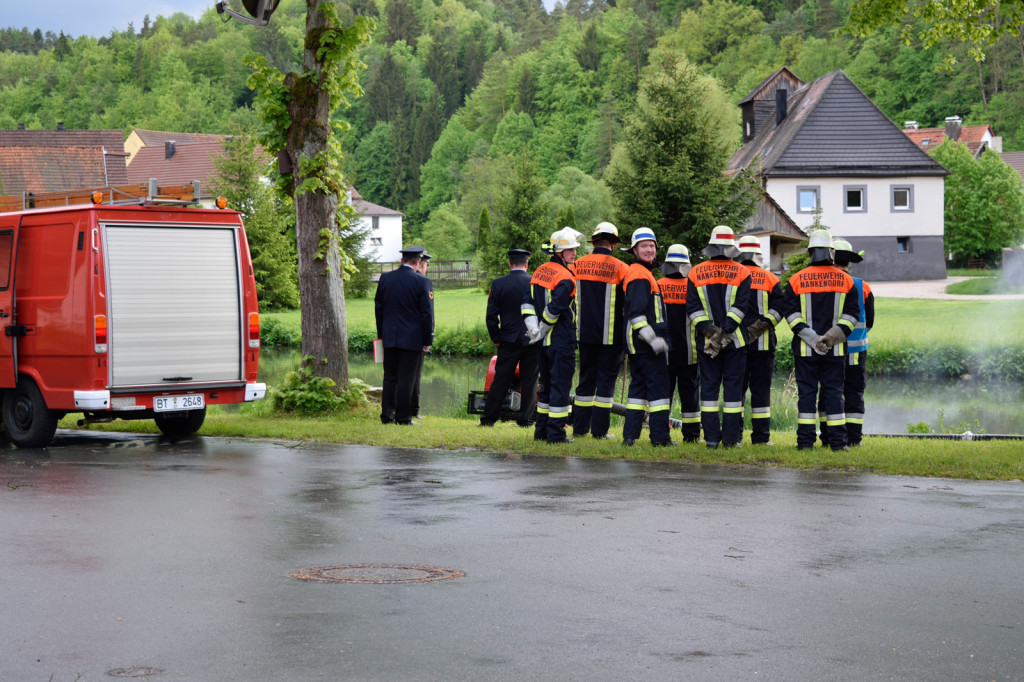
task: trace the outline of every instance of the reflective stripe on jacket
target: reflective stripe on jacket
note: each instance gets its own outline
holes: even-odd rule
[[[858,321],[853,332],[847,339],[848,353],[860,353],[868,350],[868,329],[873,326],[874,306],[874,298],[869,285],[860,278],[853,278],[858,292],[858,300],[860,304],[860,313]],[[870,322],[868,319],[869,305],[870,303]]]
[[[606,249],[598,247],[594,252],[575,261],[574,266],[576,277],[577,337],[580,342],[607,345],[620,345],[623,339],[623,301],[621,285],[629,267]]]
[[[751,342],[750,350],[765,351],[774,351],[777,343],[775,328],[782,320],[783,294],[779,278],[769,271],[759,266],[751,264],[744,264],[751,276],[750,299],[743,325],[746,330],[757,319],[763,319],[769,322],[771,327]]]
[[[733,336],[736,347],[742,347],[747,341],[746,329],[741,327],[749,303],[750,287],[750,276],[748,270],[742,265],[723,257],[717,257],[694,266],[688,276],[687,313],[699,339],[704,336],[704,329],[711,323]]]
[[[554,341],[561,342],[569,339],[575,348],[576,327],[575,322],[575,281],[573,273],[556,254],[550,261],[538,267],[531,279],[530,294],[523,303],[521,311],[524,316],[534,315],[552,327],[541,344],[548,347]]]
[[[856,325],[860,310],[853,278],[847,273],[831,265],[812,265],[794,274],[789,280],[785,294],[784,311],[788,322],[793,331],[793,351],[796,356],[811,357],[815,352],[799,335],[804,328],[810,327],[816,335],[823,335],[833,326],[840,326],[848,337]],[[846,343],[837,343],[828,354],[841,357],[846,355]]]
[[[658,280],[658,285],[666,308],[670,340],[673,354],[685,354],[685,364],[692,365],[697,363],[696,347],[693,341],[695,330],[695,324],[691,323],[686,311],[686,294],[688,286],[688,280],[683,277],[664,277]]]
[[[626,300],[625,307],[625,319],[629,329],[625,337],[629,354],[640,352],[653,352],[650,346],[639,338],[639,330],[648,325],[652,327],[656,335],[666,340],[670,344],[668,332],[667,315],[658,284],[651,272],[652,268],[638,261],[629,266],[623,285]]]

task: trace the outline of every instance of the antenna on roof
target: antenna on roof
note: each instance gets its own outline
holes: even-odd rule
[[[241,0],[243,6],[245,10],[250,16],[246,16],[229,8],[227,1],[217,2],[215,6],[218,13],[227,15],[247,24],[258,26],[265,26],[269,24],[271,16],[279,4],[280,0]]]

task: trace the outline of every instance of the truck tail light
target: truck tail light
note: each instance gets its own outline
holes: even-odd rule
[[[96,315],[94,319],[95,321],[94,327],[95,353],[106,353],[108,340],[107,325],[107,319],[105,315]]]
[[[259,314],[254,312],[248,315],[248,344],[250,348],[260,348],[260,333]]]

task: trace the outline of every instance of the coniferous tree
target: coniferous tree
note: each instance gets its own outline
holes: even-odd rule
[[[515,171],[498,198],[497,215],[487,240],[487,250],[479,253],[481,274],[488,282],[501,275],[507,270],[507,251],[512,248],[520,248],[537,252],[553,229],[547,219],[547,205],[541,198],[545,188],[537,173],[536,163],[525,155],[520,155],[515,165]]]

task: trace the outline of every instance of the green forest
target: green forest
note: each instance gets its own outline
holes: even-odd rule
[[[623,196],[636,195],[638,178],[614,170],[644,143],[625,134],[630,125],[672,115],[672,106],[707,123],[706,145],[725,160],[740,145],[739,101],[776,68],[787,66],[806,83],[840,68],[898,125],[913,119],[923,127],[941,126],[947,116],[962,115],[965,125],[990,123],[1008,151],[1024,149],[1024,40],[1019,31],[1000,34],[978,62],[964,45],[946,42],[927,49],[910,27],[887,24],[863,38],[845,30],[852,0],[667,0],[569,1],[548,12],[538,0],[353,0],[337,4],[342,17],[372,16],[378,24],[371,43],[363,48],[362,97],[334,115],[350,124],[342,140],[346,176],[366,200],[406,212],[407,238],[427,244],[437,258],[469,258],[519,210],[517,221],[550,226],[571,216],[577,225],[592,225],[608,217],[643,216],[642,201],[624,202]],[[60,121],[74,129],[145,129],[206,133],[260,129],[244,58],[255,52],[283,71],[298,69],[305,27],[305,2],[282,0],[268,27],[258,28],[222,18],[211,7],[199,21],[181,12],[107,35],[71,38],[28,27],[0,28],[0,128],[55,129]],[[644,81],[654,68],[684,80],[669,84],[687,95],[669,107],[659,94],[672,91]],[[538,197],[536,206],[518,206],[509,186]]]

